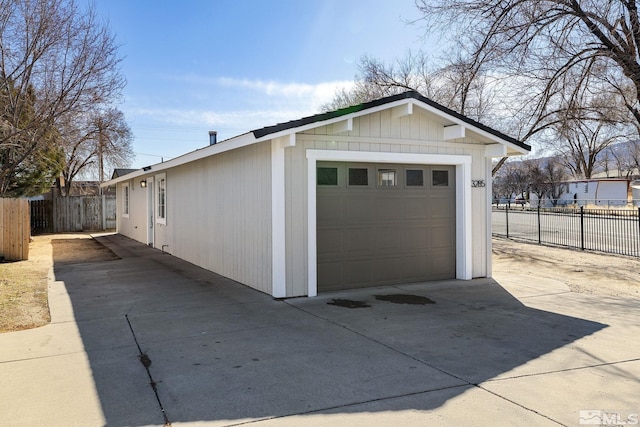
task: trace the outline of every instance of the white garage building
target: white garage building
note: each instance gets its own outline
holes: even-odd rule
[[[116,185],[118,201],[117,232],[276,297],[313,296],[321,291],[455,278],[463,280],[491,276],[491,158],[525,154],[531,147],[444,107],[413,91],[359,105],[256,130],[110,180],[102,185]]]

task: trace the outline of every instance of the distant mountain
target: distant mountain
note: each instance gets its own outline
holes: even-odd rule
[[[633,153],[637,146],[640,146],[640,140],[629,140],[631,141],[622,142],[611,145],[598,154],[597,162],[593,176],[595,178],[613,178],[618,177],[618,169],[617,158],[624,158],[625,156],[629,156]],[[557,158],[557,156],[547,156],[538,158],[538,159],[542,161],[542,167],[546,166],[546,163],[552,159]],[[636,169],[630,178],[640,178],[640,171]],[[523,160],[513,160],[512,164],[516,165],[523,162]],[[623,171],[623,177],[626,178],[626,171]]]

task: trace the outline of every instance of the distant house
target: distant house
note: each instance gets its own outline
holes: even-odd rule
[[[114,170],[111,178],[114,179],[137,171],[139,169],[123,168],[116,168]]]
[[[575,203],[580,206],[592,205],[607,206],[626,206],[629,199],[630,182],[628,179],[616,178],[606,178],[602,179],[593,179],[570,181],[566,183],[567,191],[563,193],[560,199],[563,205]]]
[[[637,207],[640,207],[640,180],[637,180],[632,182],[631,181],[630,188],[631,186],[633,204]]]
[[[491,158],[529,153],[530,146],[437,104],[413,91],[351,107],[262,128],[216,143],[165,162],[110,179],[104,186],[117,186],[118,208],[117,231],[125,235],[276,297],[313,296],[322,291],[443,279],[468,279],[491,276]]]

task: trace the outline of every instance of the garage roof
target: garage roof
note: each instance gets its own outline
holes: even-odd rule
[[[170,160],[145,167],[122,176],[114,177],[100,185],[104,187],[115,184],[119,182],[154,173],[207,157],[263,141],[307,130],[313,128],[368,114],[384,109],[413,103],[440,116],[446,123],[467,126],[475,131],[488,137],[492,142],[499,142],[512,147],[518,152],[523,153],[531,150],[531,146],[454,111],[427,98],[415,91],[408,91],[403,93],[382,98],[369,102],[307,117],[254,130],[196,150]]]
[[[352,106],[291,121],[282,123],[252,131],[256,139],[262,138],[268,135],[295,128],[340,117],[350,114],[360,112],[396,101],[410,98],[415,99],[461,121],[520,147],[528,151],[532,150],[530,146],[520,141],[450,109],[426,97],[415,91],[409,91],[353,106]]]

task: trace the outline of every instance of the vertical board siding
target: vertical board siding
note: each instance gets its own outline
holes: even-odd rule
[[[167,247],[168,252],[195,264],[267,293],[271,294],[272,265],[271,246],[271,143],[259,143],[250,146],[226,152],[166,171],[167,187],[167,224],[163,229],[161,239]]]
[[[29,201],[26,199],[4,199],[0,198],[0,256],[9,261],[14,261],[27,260],[29,255],[30,228],[31,230]]]
[[[486,175],[486,160],[484,156],[484,144],[472,149],[468,145],[461,147],[457,143],[443,141],[443,125],[436,120],[434,115],[415,108],[412,115],[393,119],[391,110],[387,109],[354,119],[353,130],[346,135],[337,135],[330,141],[323,139],[314,140],[313,135],[330,135],[326,126],[303,132],[305,137],[299,139],[295,147],[287,148],[286,164],[287,172],[286,177],[287,199],[286,203],[287,263],[287,292],[289,296],[297,296],[306,295],[308,286],[307,279],[307,172],[306,149],[412,153],[419,154],[467,155],[472,156],[472,179],[483,179]],[[484,188],[472,189],[471,197],[472,209],[472,238],[473,264],[472,273],[473,277],[485,277],[487,273],[487,260],[486,247],[488,234],[486,228],[486,191],[490,191],[489,185]],[[366,142],[349,140],[349,137],[368,138]],[[469,138],[465,138],[464,143],[476,142]]]
[[[148,175],[117,184],[115,212],[117,227],[117,232],[128,237],[146,244],[147,243],[147,229],[148,225],[147,214],[147,200],[148,192],[156,190],[154,186],[152,190],[148,187],[142,189],[139,182],[145,178],[148,182],[153,179],[153,175]],[[123,217],[123,184],[129,184],[129,217]]]

